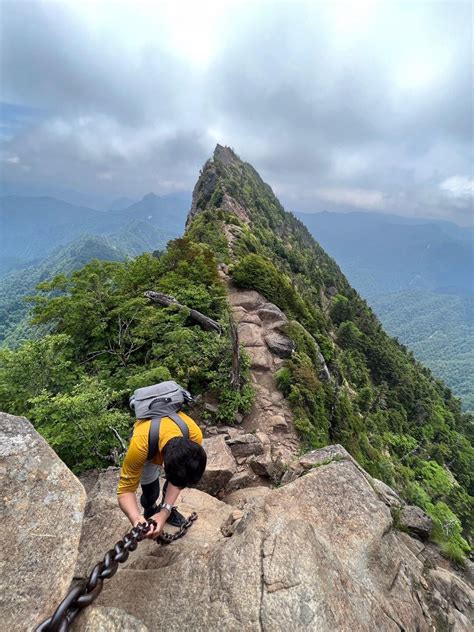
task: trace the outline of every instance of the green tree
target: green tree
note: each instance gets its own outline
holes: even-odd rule
[[[41,340],[33,340],[25,342],[18,350],[0,349],[0,409],[18,415],[26,415],[29,410],[29,400],[45,391],[54,395],[60,392],[69,390],[82,373],[82,368],[74,363],[74,353],[71,347],[71,340],[66,334],[44,336]]]
[[[113,464],[117,465],[130,431],[130,415],[116,408],[114,404],[117,398],[117,394],[102,384],[97,379],[85,377],[68,393],[59,393],[55,394],[45,391],[30,401],[29,418],[65,463],[76,473],[96,467],[103,467]]]

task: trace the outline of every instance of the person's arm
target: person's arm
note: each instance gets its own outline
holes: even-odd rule
[[[135,526],[140,522],[146,521],[139,511],[135,492],[125,492],[118,495],[118,503],[120,508],[130,521],[133,526]]]
[[[121,468],[120,479],[117,492],[118,496],[117,499],[120,508],[134,527],[139,522],[146,522],[139,509],[136,498],[136,491],[139,485],[141,475],[147,456],[147,444],[143,437],[139,437],[133,435]]]
[[[168,481],[166,489],[166,494],[164,499],[164,503],[169,505],[174,506],[181,491],[181,489],[173,485]]]
[[[168,518],[170,513],[164,506],[159,512],[151,517],[156,522],[156,526],[149,532],[148,532],[146,537],[152,537],[156,538],[162,531]],[[164,504],[174,506],[181,491],[181,489],[168,482],[167,484],[166,493],[164,500]]]

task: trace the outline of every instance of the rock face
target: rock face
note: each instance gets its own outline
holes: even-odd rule
[[[67,592],[75,567],[86,495],[81,484],[26,419],[0,413],[0,467],[3,479],[1,529],[1,605],[2,619],[0,627],[8,632],[31,630],[54,611],[58,602]]]
[[[232,492],[228,505],[197,490],[185,490],[177,501],[182,512],[198,511],[200,517],[184,539],[169,546],[158,546],[150,542],[142,543],[133,555],[133,561],[106,584],[97,601],[74,625],[74,631],[132,629],[140,632],[161,630],[163,620],[169,630],[277,632],[283,631],[352,632],[371,632],[377,629],[385,632],[450,630],[454,632],[467,632],[470,628],[473,592],[464,579],[450,569],[446,561],[444,568],[430,568],[429,549],[421,542],[393,529],[391,511],[371,484],[369,475],[336,448],[322,453],[319,462],[308,473],[277,489],[256,487]],[[95,520],[106,530],[108,520],[97,513]]]
[[[214,495],[224,488],[236,471],[237,467],[235,460],[223,436],[217,436],[204,439],[203,446],[207,454],[207,466],[204,475],[198,485],[198,488]]]
[[[435,631],[466,632],[471,631],[474,593],[467,578],[433,555],[433,547],[394,529],[391,510],[398,500],[396,494],[379,482],[375,482],[340,446],[331,446],[303,455],[291,473],[297,478],[279,488],[251,487],[231,492],[224,503],[197,489],[183,490],[176,504],[184,515],[197,511],[200,517],[183,539],[165,547],[149,540],[142,542],[112,579],[106,581],[100,597],[73,622],[72,632],[160,632],[164,621],[168,630],[279,632],[290,630],[324,632]],[[2,571],[2,630],[29,630],[52,613],[69,586],[76,564],[76,575],[84,577],[129,527],[116,505],[115,491],[118,473],[115,467],[83,477],[89,493],[79,546],[80,525],[84,503],[84,489],[25,419],[1,414],[3,434],[0,451],[6,482],[4,497],[7,518],[1,541],[7,544]],[[207,441],[208,453],[231,458],[225,478],[235,470],[235,461],[225,440],[236,436],[230,427],[226,435],[220,434]],[[258,436],[265,452],[257,458],[268,455],[268,438]],[[216,455],[210,460],[220,487],[217,463]]]
[[[91,569],[109,547],[125,534],[130,527],[130,523],[118,506],[116,495],[116,490],[119,477],[119,469],[111,467],[104,471],[95,473],[95,480],[88,491],[87,502],[84,513],[80,544],[81,553],[77,561],[74,576],[78,578],[88,577]],[[92,481],[88,481],[86,476],[83,484],[87,488]]]
[[[410,505],[406,505],[401,510],[399,516],[400,524],[409,531],[419,536],[420,538],[425,539],[429,538],[433,525],[432,521],[420,507]]]
[[[116,608],[96,607],[91,610],[86,610],[81,616],[74,628],[77,632],[148,632],[149,629],[142,623],[122,610]]]

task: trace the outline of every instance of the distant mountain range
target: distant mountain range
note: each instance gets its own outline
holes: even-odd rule
[[[29,306],[24,297],[34,293],[37,284],[60,273],[67,274],[82,267],[92,259],[120,261],[144,252],[164,249],[168,241],[183,233],[186,215],[191,202],[188,194],[178,194],[162,197],[149,194],[142,199],[124,208],[119,207],[129,200],[115,201],[111,211],[105,212],[78,206],[52,198],[33,198],[10,196],[0,199],[0,344],[14,345],[32,334],[28,321]]]
[[[450,222],[413,220],[397,216],[368,213],[324,213],[297,214],[324,248],[328,250],[345,271],[352,283],[367,299],[390,292],[397,292],[408,288],[415,289],[421,288],[450,293],[472,294],[474,290],[473,265],[473,229],[460,227]]]
[[[142,221],[167,233],[169,238],[181,234],[183,230],[187,211],[190,205],[190,194],[182,193],[160,197],[150,193],[141,200],[125,208],[105,212],[47,197],[31,197],[7,196],[0,198],[0,275],[18,267],[38,262],[46,257],[55,249],[85,234],[94,235],[108,235],[126,231],[131,221]]]
[[[320,244],[339,264],[351,283],[370,304],[389,333],[397,337],[413,351],[416,356],[446,382],[462,400],[465,408],[474,411],[474,386],[472,380],[474,371],[474,230],[443,221],[420,220],[372,213],[325,213],[297,214]]]

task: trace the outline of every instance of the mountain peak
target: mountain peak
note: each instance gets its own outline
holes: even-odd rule
[[[238,162],[240,159],[230,147],[217,144],[215,148],[213,156],[214,162],[218,162],[224,165],[224,166],[228,166],[235,162]]]
[[[265,187],[271,192],[270,187],[263,182],[258,174],[249,164],[242,161],[232,148],[217,144],[212,157],[204,165],[193,191],[192,204],[187,220],[188,226],[196,215],[205,211],[215,211],[219,209],[238,217],[245,224],[249,224],[252,216],[245,207],[245,202],[242,198],[244,179],[248,184],[252,179],[252,186]]]
[[[142,198],[142,201],[154,201],[159,198],[158,197],[155,193],[151,192],[150,192]]]

